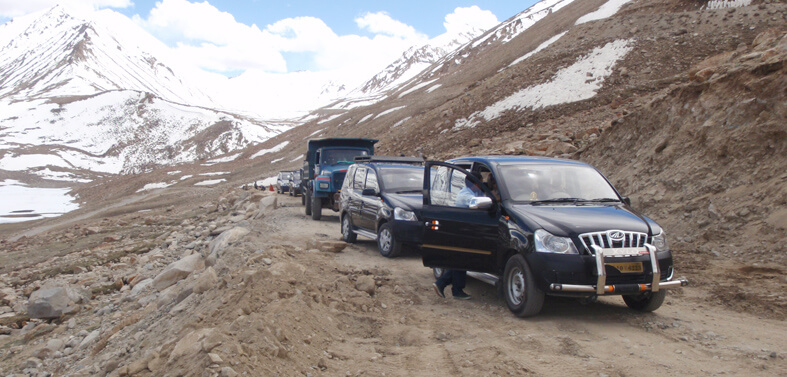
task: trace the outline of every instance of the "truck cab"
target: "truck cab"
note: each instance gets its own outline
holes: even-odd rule
[[[303,178],[305,213],[315,220],[321,219],[322,209],[326,207],[338,212],[340,208],[339,194],[349,165],[353,164],[356,156],[370,156],[374,154],[374,145],[379,141],[375,139],[349,138],[310,139],[307,144],[306,160],[304,161]]]

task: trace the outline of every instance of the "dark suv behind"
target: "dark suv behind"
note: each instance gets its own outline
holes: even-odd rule
[[[515,314],[522,317],[535,315],[541,310],[546,294],[594,299],[602,295],[622,295],[628,307],[642,311],[652,311],[660,307],[665,298],[665,290],[689,284],[685,279],[673,280],[674,272],[672,257],[663,229],[655,222],[633,209],[628,198],[622,197],[603,175],[592,166],[578,161],[530,157],[491,156],[462,158],[444,162],[429,161],[425,166],[423,204],[419,218],[425,226],[421,250],[424,265],[438,269],[452,269],[472,271],[471,275],[496,284],[501,289],[508,307]]]
[[[419,244],[423,227],[419,220],[419,215],[423,200],[422,192],[423,178],[423,159],[417,158],[369,156],[370,157],[356,157],[356,163],[350,166],[342,186],[340,199],[341,205],[340,213],[342,238],[349,243],[354,243],[358,234],[376,240],[381,254],[386,257],[391,258],[398,256],[401,252],[403,245],[413,246]]]

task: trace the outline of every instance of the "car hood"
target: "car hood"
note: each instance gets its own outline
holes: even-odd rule
[[[651,228],[654,233],[660,232],[660,228],[651,220],[643,217],[625,205],[582,205],[578,206],[570,205],[511,205],[511,210],[527,224],[533,230],[542,228],[555,235],[562,236],[573,236],[584,233],[611,230],[620,230],[647,233],[651,234]]]
[[[388,200],[392,207],[401,207],[401,208],[419,212],[422,208],[423,204],[423,194],[402,194],[384,193],[384,198]]]

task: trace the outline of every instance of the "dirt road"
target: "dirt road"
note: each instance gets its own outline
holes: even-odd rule
[[[584,305],[572,299],[547,298],[543,312],[535,318],[520,319],[513,316],[491,286],[469,278],[467,290],[474,298],[468,301],[439,298],[430,288],[433,281],[431,270],[423,266],[418,255],[413,253],[391,260],[380,256],[373,241],[359,237],[358,243],[347,248],[333,259],[340,269],[383,271],[389,280],[384,286],[408,287],[413,296],[390,304],[373,317],[373,330],[358,332],[348,330],[346,341],[336,348],[348,358],[339,364],[351,374],[365,370],[367,375],[406,376],[431,376],[441,374],[476,376],[509,375],[558,375],[621,376],[786,375],[787,326],[783,321],[763,319],[702,304],[703,288],[691,287],[671,292],[664,306],[654,313],[642,314],[629,310],[620,297],[601,298],[597,303]],[[324,211],[323,221],[315,222],[305,216],[298,200],[280,196],[282,207],[267,222],[277,229],[275,236],[283,241],[313,237],[335,239],[339,238],[339,219],[332,212]],[[373,349],[371,359],[359,350]]]

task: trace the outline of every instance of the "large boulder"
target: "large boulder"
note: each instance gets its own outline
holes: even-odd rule
[[[277,196],[268,196],[259,201],[259,212],[255,215],[255,219],[261,218],[274,210],[278,207]]]
[[[29,297],[27,310],[29,317],[33,318],[46,319],[58,318],[63,315],[73,313],[80,310],[80,304],[87,302],[89,299],[89,293],[83,289],[71,287],[54,287],[56,288],[43,289],[35,291]]]
[[[214,265],[216,261],[220,256],[224,249],[230,244],[239,240],[249,233],[249,229],[242,227],[235,227],[221,233],[217,238],[210,242],[209,246],[206,252],[207,254],[207,265],[210,266]]]
[[[160,291],[172,285],[185,278],[193,272],[204,268],[205,264],[204,260],[200,254],[192,254],[168,265],[165,269],[154,278],[152,284],[155,289]]]

